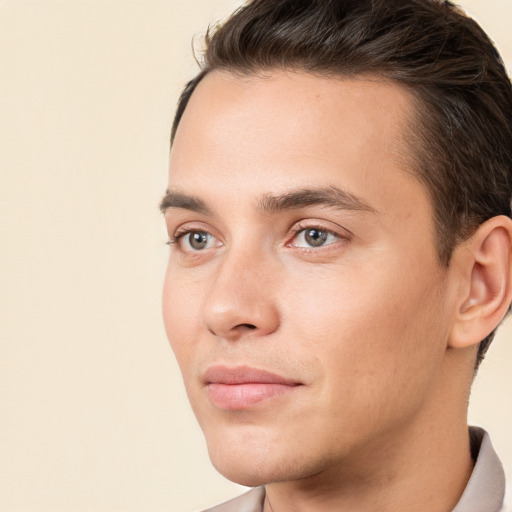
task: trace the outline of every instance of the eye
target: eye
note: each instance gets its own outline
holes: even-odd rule
[[[314,248],[332,244],[343,238],[342,236],[331,231],[318,227],[310,227],[306,228],[299,228],[296,232],[294,237],[290,245],[301,248]]]
[[[220,246],[220,242],[211,234],[205,231],[197,230],[193,231],[188,231],[178,234],[171,241],[171,243],[177,243],[181,250],[188,252],[197,252],[214,247]]]

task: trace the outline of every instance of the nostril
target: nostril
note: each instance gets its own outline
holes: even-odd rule
[[[246,323],[242,323],[234,326],[230,331],[234,334],[238,332],[239,333],[243,332],[245,330],[253,330],[257,329],[257,326],[253,324]],[[216,336],[220,334],[219,332],[209,326],[208,325],[208,330],[212,335]]]

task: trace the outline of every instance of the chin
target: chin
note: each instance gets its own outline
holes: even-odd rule
[[[245,464],[240,461],[233,462],[224,460],[220,461],[216,461],[212,458],[212,463],[218,472],[231,481],[244,486],[251,487],[256,487],[272,483],[285,481],[294,480],[295,476],[280,468],[275,467],[280,465],[271,459],[262,463],[259,461],[247,461]]]
[[[229,442],[224,441],[219,447],[208,443],[210,459],[216,470],[226,478],[238,484],[250,487],[255,487],[271,483],[303,479],[322,471],[321,464],[315,464],[305,458],[297,446],[290,454],[286,449],[280,451],[278,443],[259,443],[255,446],[250,446],[250,443],[239,444],[228,446]]]
[[[273,458],[264,446],[257,446],[261,443],[256,443],[256,446],[249,446],[253,443],[232,443],[228,436],[227,438],[213,442],[207,439],[208,450],[211,462],[217,471],[228,479],[238,484],[250,487],[257,487],[275,481],[275,468],[276,464],[275,453]]]
[[[297,480],[310,477],[323,471],[332,461],[332,447],[328,437],[314,434],[322,431],[321,426],[314,425],[307,430],[298,425],[297,419],[283,414],[277,416],[274,410],[258,414],[235,411],[225,415],[196,414],[205,437],[211,462],[218,472],[233,482],[250,487],[255,487],[271,483]]]
[[[268,472],[257,468],[233,464],[227,464],[223,461],[222,463],[218,464],[212,460],[213,465],[218,472],[230,481],[248,487],[258,487],[275,481],[276,479],[271,476]]]

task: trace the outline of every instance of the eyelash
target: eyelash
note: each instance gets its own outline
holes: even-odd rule
[[[199,230],[192,229],[176,235],[172,236],[166,241],[166,245],[177,245],[183,237],[195,232],[203,232],[207,233],[207,231]]]
[[[186,231],[185,233],[178,235],[171,236],[166,242],[166,245],[170,245],[169,246],[177,244],[182,237],[187,234]]]
[[[287,248],[291,246],[291,242],[302,232],[308,230],[317,230],[326,233],[335,237],[340,241],[348,241],[349,237],[319,224],[312,224],[308,225],[302,224],[297,224],[289,233],[286,237],[290,241],[286,243]],[[170,246],[173,245],[178,245],[182,238],[195,232],[202,232],[207,233],[212,236],[210,232],[206,229],[198,227],[199,228],[190,228],[183,230],[178,230],[174,235],[170,237],[166,244]],[[295,248],[305,252],[317,252],[323,248],[324,249],[334,244],[329,242],[329,244],[316,247],[295,247]],[[200,251],[192,251],[199,253]]]
[[[348,236],[342,234],[334,230],[328,228],[319,224],[315,224],[307,225],[297,224],[291,232],[291,240],[295,239],[301,232],[309,230],[317,230],[326,233],[335,237],[340,241],[344,240],[348,240]],[[323,245],[318,248],[310,247],[311,248],[298,247],[298,249],[309,251],[318,251],[322,247],[326,247],[333,244],[332,243],[325,246]],[[289,246],[291,242],[286,244]]]
[[[192,227],[184,229],[178,228],[174,235],[170,236],[166,243],[168,246],[178,244],[181,239],[186,236],[192,233],[197,232],[202,232],[212,234],[208,230],[201,227]]]

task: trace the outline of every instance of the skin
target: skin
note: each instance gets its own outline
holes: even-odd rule
[[[267,76],[238,77],[215,70],[203,80],[191,98],[177,132],[171,153],[168,203],[164,200],[167,229],[172,240],[163,296],[163,309],[166,332],[181,368],[189,399],[204,432],[213,464],[228,478],[248,486],[267,484],[266,511],[387,510],[444,511],[454,508],[473,468],[468,446],[466,407],[477,340],[450,347],[463,298],[469,294],[473,253],[469,245],[457,249],[451,267],[441,266],[435,249],[432,207],[422,184],[414,176],[405,139],[413,107],[409,94],[398,85],[380,80],[335,80],[299,73],[277,71]],[[291,391],[240,409],[223,409],[213,404],[203,378],[205,370],[215,364],[230,368],[242,365],[263,369],[300,383]],[[311,204],[282,208],[267,197],[335,187],[349,194],[344,204]],[[323,245],[310,246],[304,229],[318,229],[329,233]],[[190,233],[206,233],[206,247],[198,249],[190,244]]]

